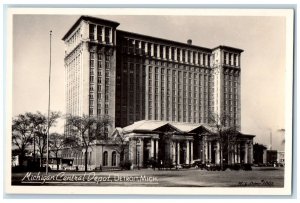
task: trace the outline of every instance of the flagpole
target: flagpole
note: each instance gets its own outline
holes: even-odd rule
[[[52,34],[52,30],[50,30],[50,53],[49,70],[49,89],[48,106],[48,120],[47,137],[47,147],[46,164],[46,175],[48,174],[49,160],[49,137],[50,121],[50,95],[51,85],[50,87],[51,81],[51,42]]]

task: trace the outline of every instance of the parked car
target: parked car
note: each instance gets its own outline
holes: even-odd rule
[[[211,164],[209,163],[205,165],[205,169],[209,171],[220,171],[221,169],[220,165],[215,164]]]
[[[199,168],[202,170],[205,168],[205,164],[203,164],[201,160],[196,160],[192,163],[192,167]]]
[[[191,168],[192,165],[190,164],[181,164],[181,167],[184,168]]]

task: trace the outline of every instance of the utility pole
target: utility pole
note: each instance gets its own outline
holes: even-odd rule
[[[48,120],[47,137],[47,147],[46,164],[46,175],[48,174],[49,158],[49,136],[50,120],[50,95],[51,85],[50,87],[51,83],[51,42],[52,34],[52,30],[50,30],[50,53],[49,70],[49,90],[48,107]]]

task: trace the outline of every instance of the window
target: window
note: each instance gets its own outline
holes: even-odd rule
[[[102,26],[97,26],[97,39],[98,41],[102,41]]]
[[[160,45],[160,58],[163,58],[163,47],[164,46]]]
[[[106,151],[104,152],[103,153],[103,166],[107,166],[108,164],[108,152]]]
[[[169,59],[169,51],[170,47],[167,46],[165,49],[166,51],[166,59]]]
[[[112,166],[117,166],[116,160],[117,156],[115,151],[113,151],[112,154],[112,163],[111,161],[112,165],[111,163]]]
[[[106,27],[105,28],[105,42],[108,43],[109,43],[110,39],[109,38],[110,28]]]
[[[90,24],[89,25],[89,38],[92,40],[96,39],[95,38],[94,34],[95,26],[96,25]]]
[[[90,67],[93,68],[94,68],[94,63],[95,55],[92,51],[90,54]]]
[[[158,57],[157,54],[157,46],[158,45],[154,44],[154,57]]]

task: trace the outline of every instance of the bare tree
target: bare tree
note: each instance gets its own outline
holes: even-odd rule
[[[128,138],[124,136],[123,129],[119,129],[117,128],[115,132],[113,137],[111,138],[113,143],[114,143],[114,148],[116,152],[120,155],[120,160],[121,162],[124,161],[126,149],[128,148]]]
[[[220,166],[222,171],[224,167],[224,157],[226,157],[228,163],[230,153],[234,152],[234,149],[231,147],[236,144],[238,140],[238,136],[239,132],[236,130],[238,129],[236,125],[235,125],[231,116],[226,114],[219,115],[215,113],[209,113],[209,122],[210,126],[214,129],[211,133],[212,135],[216,137],[216,141],[219,143],[220,149],[219,147],[220,153],[219,152]]]
[[[63,149],[64,145],[64,136],[58,133],[51,133],[49,137],[51,138],[49,138],[50,144],[50,150],[53,154],[54,153],[56,161],[57,166],[57,170],[59,170],[59,161],[58,156],[59,152]]]
[[[67,128],[70,130],[71,134],[70,136],[67,136],[65,141],[67,145],[71,145],[73,147],[81,147],[84,149],[85,153],[85,171],[87,171],[88,150],[91,146],[93,143],[94,145],[97,140],[101,140],[108,139],[108,133],[107,128],[112,125],[112,119],[108,116],[96,117],[85,115],[81,116],[67,115],[67,119],[66,124]]]

